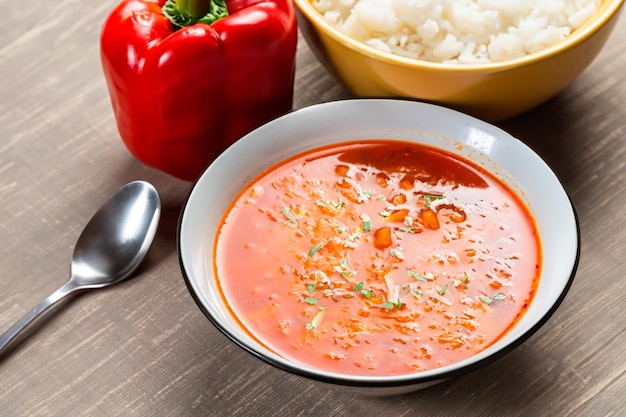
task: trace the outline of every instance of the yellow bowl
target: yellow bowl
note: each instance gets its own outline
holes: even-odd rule
[[[347,36],[329,22],[314,8],[309,0],[294,0],[297,8],[300,29],[308,44],[327,69],[355,95],[365,97],[403,97],[432,102],[451,107],[489,121],[501,120],[525,112],[554,96],[579,76],[595,58],[604,46],[618,20],[624,0],[603,0],[594,16],[560,43],[536,53],[506,62],[483,64],[445,64],[422,61],[379,51]]]

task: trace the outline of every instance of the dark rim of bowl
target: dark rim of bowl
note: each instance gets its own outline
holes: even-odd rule
[[[532,336],[547,322],[560,306],[570,289],[577,271],[580,258],[581,240],[579,218],[570,196],[560,179],[543,158],[541,158],[553,173],[563,189],[568,200],[574,217],[576,237],[576,254],[569,277],[559,296],[547,312],[527,331],[499,350],[482,359],[461,368],[443,371],[435,375],[423,376],[418,372],[411,374],[406,374],[404,379],[387,381],[371,380],[358,381],[359,376],[345,375],[345,380],[342,375],[328,376],[305,370],[276,361],[249,347],[228,331],[203,305],[194,290],[184,265],[182,257],[181,244],[182,224],[190,198],[204,174],[209,169],[210,165],[206,167],[202,174],[195,180],[180,211],[177,224],[176,241],[177,254],[182,275],[188,290],[195,303],[214,326],[225,336],[245,351],[264,362],[289,373],[326,383],[344,386],[355,387],[388,388],[403,387],[459,377],[498,360],[518,347]],[[516,142],[521,140],[511,136]]]

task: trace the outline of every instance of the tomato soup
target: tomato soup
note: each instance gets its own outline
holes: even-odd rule
[[[339,373],[374,376],[406,374],[436,368],[470,357],[497,341],[524,313],[536,290],[541,266],[540,244],[534,220],[525,205],[507,185],[478,165],[440,149],[407,142],[377,140],[321,148],[290,159],[274,167],[249,184],[230,207],[219,228],[214,255],[214,268],[224,299],[242,327],[258,341],[285,358]]]

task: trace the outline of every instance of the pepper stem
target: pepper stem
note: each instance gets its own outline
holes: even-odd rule
[[[163,14],[176,26],[181,27],[190,26],[197,23],[211,24],[224,17],[229,15],[225,0],[167,0],[162,9]]]
[[[186,13],[194,19],[197,20],[207,14],[210,9],[211,0],[176,0],[176,3],[180,12],[182,13]]]

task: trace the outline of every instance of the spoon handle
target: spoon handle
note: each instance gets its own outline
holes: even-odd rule
[[[0,336],[0,355],[1,355],[6,346],[31,323],[51,306],[64,297],[78,288],[70,280],[54,292],[26,314],[11,327]]]

